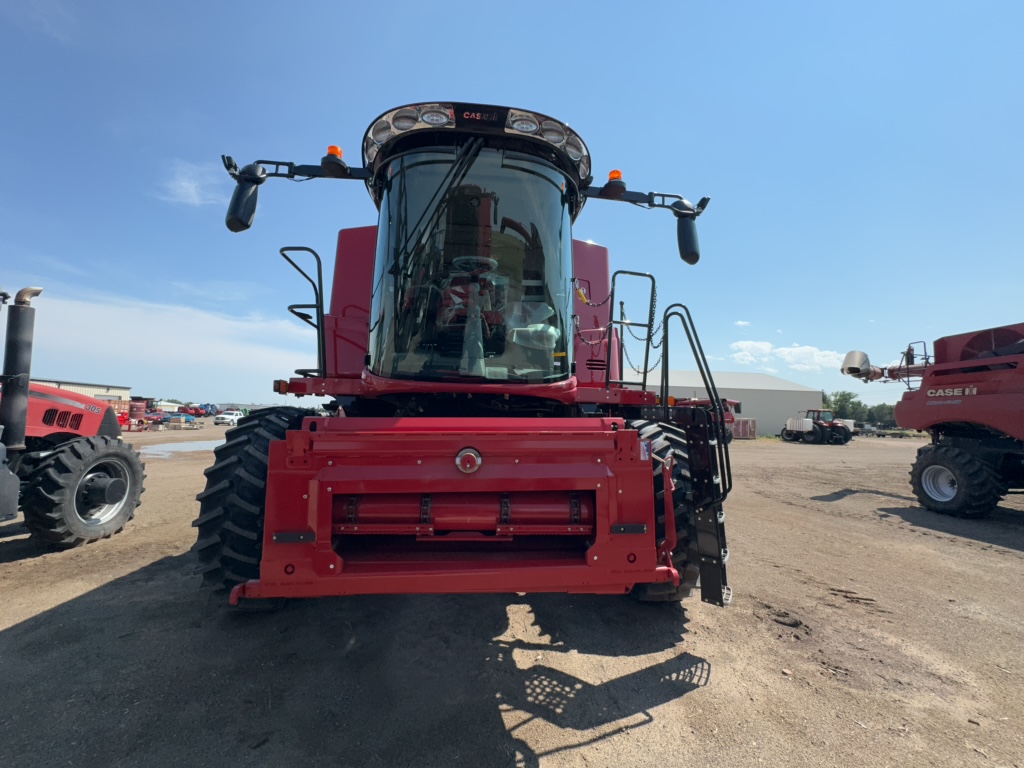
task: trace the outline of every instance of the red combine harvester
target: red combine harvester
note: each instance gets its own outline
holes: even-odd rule
[[[310,248],[282,248],[282,256],[311,284],[315,301],[288,308],[317,331],[317,366],[274,384],[276,392],[332,398],[324,417],[289,406],[258,411],[240,420],[215,453],[201,501],[196,549],[207,587],[229,591],[232,605],[243,599],[388,593],[549,592],[628,594],[647,601],[678,601],[700,584],[704,602],[728,604],[723,502],[732,485],[722,409],[687,308],[673,303],[655,322],[655,281],[649,274],[610,270],[606,248],[572,239],[572,225],[588,198],[622,201],[674,213],[681,258],[692,265],[699,258],[695,222],[709,200],[693,205],[677,195],[630,192],[616,171],[604,186],[592,186],[590,154],[580,137],[564,123],[531,111],[456,103],[426,103],[390,110],[371,123],[362,144],[363,167],[349,167],[334,146],[317,166],[262,160],[239,169],[229,156],[223,163],[237,183],[226,221],[235,232],[251,227],[259,184],[272,177],[363,180],[379,212],[378,225],[340,231],[330,305],[325,311],[321,258]],[[707,408],[668,405],[669,324],[679,319],[713,404]],[[645,323],[611,315],[621,280],[640,280],[650,291]],[[624,380],[622,328],[646,343],[638,381]],[[651,342],[660,334],[663,343],[660,391],[646,387]],[[300,251],[317,263],[315,280],[292,259]]]
[[[932,443],[920,449],[911,472],[911,485],[920,503],[932,511],[964,517],[980,517],[989,514],[1006,494],[1024,489],[1024,322],[941,338],[935,341],[933,358],[922,341],[909,345],[899,364],[885,368],[873,367],[865,353],[852,350],[843,361],[842,373],[867,381],[904,381],[909,389],[895,407],[895,418],[900,427],[930,432]]]
[[[87,396],[30,382],[35,309],[30,301],[42,292],[38,287],[20,290],[8,312],[3,373],[0,383],[0,521],[14,519],[20,507],[32,538],[49,547],[66,549],[108,537],[121,531],[134,516],[143,488],[144,466],[134,448],[122,442],[118,418],[110,405]],[[9,294],[0,293],[0,307],[10,299]]]

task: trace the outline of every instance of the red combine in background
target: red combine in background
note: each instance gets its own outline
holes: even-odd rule
[[[920,449],[911,472],[911,485],[920,504],[933,511],[965,517],[981,517],[991,512],[1006,494],[1024,489],[1024,322],[940,338],[934,342],[934,356],[929,354],[925,342],[913,342],[904,352],[899,364],[884,368],[872,366],[867,355],[856,350],[846,354],[841,372],[864,381],[905,381],[907,390],[895,407],[895,419],[900,427],[930,432],[931,444]]]
[[[548,592],[631,594],[641,600],[675,602],[700,585],[703,601],[723,606],[728,600],[723,502],[732,486],[722,407],[686,306],[674,303],[655,318],[655,278],[642,272],[612,271],[606,248],[571,238],[573,225],[588,199],[621,201],[674,214],[681,258],[692,265],[699,258],[695,222],[709,199],[693,205],[677,195],[630,192],[616,170],[602,187],[593,185],[590,151],[569,125],[539,113],[506,107],[428,102],[391,110],[372,122],[362,142],[362,167],[348,166],[334,146],[317,166],[265,160],[240,168],[227,156],[223,162],[237,184],[226,221],[232,232],[250,228],[259,187],[268,177],[363,180],[379,213],[378,224],[339,232],[330,307],[325,306],[321,259],[310,248],[283,248],[280,253],[311,284],[314,301],[288,308],[317,332],[317,365],[273,385],[276,392],[331,397],[327,417],[291,407],[261,410],[239,420],[216,453],[201,500],[196,549],[207,586],[230,591],[230,600],[379,593]],[[668,404],[669,325],[680,323],[710,398],[705,406]],[[637,280],[650,291],[643,322],[611,314],[623,280]],[[637,381],[625,380],[621,336],[625,327],[645,345]],[[647,386],[652,341],[660,334],[664,346],[661,383]],[[294,260],[300,253],[316,262],[314,278]]]

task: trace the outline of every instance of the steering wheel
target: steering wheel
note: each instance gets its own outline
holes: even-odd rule
[[[497,260],[488,257],[467,255],[454,258],[451,263],[457,270],[471,273],[488,272],[495,270],[498,266]]]

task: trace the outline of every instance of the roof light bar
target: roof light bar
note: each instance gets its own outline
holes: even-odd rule
[[[465,128],[470,130],[526,137],[537,140],[560,150],[568,161],[575,166],[582,181],[590,178],[591,164],[588,150],[580,137],[564,123],[542,114],[518,109],[456,103],[426,103],[405,106],[386,112],[371,125],[364,139],[362,148],[364,163],[367,167],[371,166],[384,146],[399,136],[411,131]]]
[[[374,160],[381,146],[394,137],[415,129],[455,128],[455,116],[452,104],[438,103],[429,103],[409,106],[396,109],[384,114],[371,127],[364,140],[363,147],[364,162],[367,166]]]
[[[541,114],[513,109],[509,109],[505,132],[509,134],[523,134],[538,137],[550,144],[563,150],[570,159],[577,166],[581,179],[586,179],[590,174],[591,165],[588,151],[580,137],[565,124]]]

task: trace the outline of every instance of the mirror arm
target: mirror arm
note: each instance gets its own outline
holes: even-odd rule
[[[605,185],[604,187],[588,187],[582,191],[583,196],[589,198],[605,199],[631,203],[650,208],[662,208],[671,210],[678,216],[688,216],[694,218],[700,216],[710,201],[710,197],[704,197],[695,206],[680,195],[654,192],[642,193],[626,190],[616,186]]]
[[[297,165],[292,162],[285,161],[257,160],[254,165],[263,166],[266,170],[264,178],[283,178],[304,180],[315,178],[340,178],[362,180],[371,179],[370,169],[349,167],[338,158],[328,155],[322,160],[320,165]],[[238,182],[241,172],[231,156],[222,155],[222,161],[229,175]],[[243,177],[242,180],[253,181],[257,180]]]

